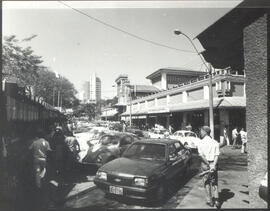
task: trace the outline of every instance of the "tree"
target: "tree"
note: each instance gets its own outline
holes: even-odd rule
[[[25,86],[31,94],[34,94],[43,98],[47,102],[51,104],[57,105],[57,94],[59,90],[63,107],[68,108],[72,107],[78,103],[78,99],[74,96],[77,92],[74,87],[74,86],[69,80],[64,77],[56,78],[55,73],[49,70],[49,68],[41,65],[42,63],[41,57],[33,54],[33,50],[29,47],[24,48],[19,45],[22,42],[27,42],[31,40],[36,37],[36,35],[26,38],[21,41],[17,40],[15,35],[11,35],[13,36],[4,37],[2,58],[3,64],[3,73],[5,78],[16,78],[17,82],[19,86]],[[30,87],[34,87],[35,93],[31,93]]]
[[[89,120],[93,120],[96,117],[97,113],[97,106],[96,104],[92,104],[88,103],[89,104],[83,104],[79,105],[75,111],[74,110],[74,115],[78,117],[80,116],[87,115],[89,119]]]

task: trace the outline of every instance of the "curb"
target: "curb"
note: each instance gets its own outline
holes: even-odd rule
[[[97,186],[95,185],[93,186],[88,188],[82,191],[70,196],[63,199],[63,202],[65,202],[69,200],[73,199],[77,197],[87,193],[97,188]]]

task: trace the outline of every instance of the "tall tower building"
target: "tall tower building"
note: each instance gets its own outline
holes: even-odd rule
[[[90,76],[89,91],[89,103],[96,103],[100,101],[101,99],[101,82],[100,78],[96,76],[96,73],[94,73]]]
[[[96,73],[94,73],[90,75],[90,80],[83,83],[82,90],[82,94],[81,92],[82,98],[82,102],[85,103],[92,103],[97,104],[95,103],[100,102],[101,98],[101,82],[100,78],[96,76]]]

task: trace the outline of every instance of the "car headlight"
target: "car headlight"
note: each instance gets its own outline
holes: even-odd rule
[[[96,175],[98,179],[105,180],[107,181],[107,173],[106,172],[98,171]]]
[[[137,186],[146,186],[148,184],[148,180],[145,178],[134,178],[134,184]]]

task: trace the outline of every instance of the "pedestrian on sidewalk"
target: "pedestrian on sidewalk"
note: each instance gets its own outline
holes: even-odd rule
[[[206,204],[213,208],[215,204],[218,209],[220,206],[218,191],[218,170],[217,166],[218,162],[218,158],[220,153],[219,148],[219,144],[217,141],[210,137],[210,133],[211,131],[209,127],[207,126],[203,126],[200,130],[201,139],[202,139],[198,146],[198,153],[201,159],[201,167],[202,171],[209,171],[208,173],[204,174],[203,178],[203,182],[206,194]]]
[[[32,153],[33,161],[33,166],[35,181],[35,190],[36,188],[35,195],[36,199],[34,200],[35,204],[35,208],[41,210],[46,209],[47,203],[48,201],[47,186],[45,183],[45,179],[47,164],[47,160],[48,152],[52,150],[51,149],[49,143],[49,142],[44,139],[45,134],[43,130],[38,128],[35,132],[35,138],[34,138],[32,143],[29,147],[29,149]]]
[[[241,149],[241,153],[246,153],[247,138],[247,132],[244,131],[244,128],[242,128],[240,132],[241,139],[242,145]]]
[[[227,145],[230,146],[230,142],[228,134],[228,128],[227,124],[224,128],[223,134],[224,136],[224,140]]]
[[[66,137],[65,138],[65,142],[67,146],[69,151],[68,152],[67,156],[66,169],[68,172],[69,175],[70,171],[71,170],[75,167],[75,164],[78,160],[79,162],[79,157],[80,147],[79,143],[76,138],[73,134],[72,132],[68,132]]]
[[[232,136],[233,146],[234,148],[237,142],[237,140],[239,133],[238,129],[236,126],[232,131]]]
[[[53,135],[52,142],[53,158],[55,166],[55,170],[56,176],[61,186],[64,182],[65,172],[67,150],[67,146],[65,142],[65,137],[63,133],[63,130],[61,126],[57,126],[55,130],[54,137]]]

